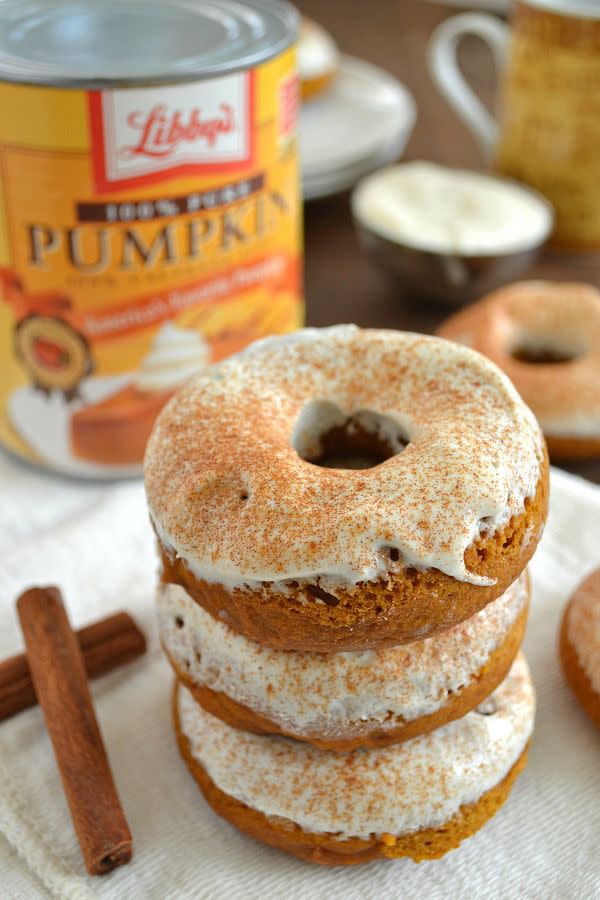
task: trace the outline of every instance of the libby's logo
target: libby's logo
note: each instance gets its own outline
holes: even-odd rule
[[[88,92],[89,103],[92,156],[96,188],[101,193],[139,184],[144,184],[163,179],[165,175],[198,171],[227,171],[249,167],[253,161],[253,73],[240,73],[197,83],[175,86]]]
[[[165,104],[156,104],[149,112],[137,111],[130,113],[127,119],[129,127],[139,132],[139,139],[136,144],[123,147],[119,152],[122,159],[129,159],[139,156],[162,159],[172,156],[182,144],[193,145],[204,141],[208,147],[214,148],[220,135],[227,135],[236,129],[234,108],[228,103],[221,103],[218,114],[211,118],[204,117],[201,109],[195,107],[188,112],[178,109],[171,112]]]

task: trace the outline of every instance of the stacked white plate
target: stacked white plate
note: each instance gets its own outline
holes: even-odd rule
[[[304,198],[308,200],[328,196],[352,187],[360,177],[399,158],[411,133],[416,117],[416,107],[412,96],[405,86],[382,69],[352,57],[343,55],[340,60],[339,70],[331,86],[322,95],[302,105],[300,117],[300,151]]]
[[[503,14],[507,14],[509,10],[510,0],[428,0],[428,2],[442,3],[449,6],[454,6],[470,9],[476,9]]]

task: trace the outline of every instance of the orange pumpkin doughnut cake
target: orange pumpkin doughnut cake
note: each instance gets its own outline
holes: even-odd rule
[[[321,25],[309,18],[303,17],[301,24],[297,48],[298,69],[300,81],[301,98],[304,102],[320,95],[328,88],[335,77],[339,64],[339,53],[333,37]]]
[[[507,378],[481,354],[447,341],[415,334],[340,326],[266,339],[193,377],[161,412],[146,450],[145,475],[150,514],[159,542],[164,582],[179,584],[212,615],[251,640],[276,649],[321,652],[373,649],[421,639],[455,626],[501,595],[523,570],[536,547],[547,512],[548,468],[544,442],[537,422]],[[349,468],[348,452],[369,457],[370,468]]]
[[[525,659],[520,654],[504,682],[481,707],[433,732],[400,745],[379,749],[335,753],[283,737],[260,736],[236,730],[204,711],[185,687],[179,686],[175,696],[175,723],[181,754],[213,809],[250,836],[312,862],[332,865],[361,863],[380,858],[410,857],[417,861],[440,857],[478,830],[505,802],[515,778],[524,765],[534,717],[534,694]]]
[[[597,569],[586,578],[574,593],[566,609],[562,620],[559,643],[560,658],[565,678],[581,705],[596,725],[600,728],[600,569]]]
[[[160,639],[179,680],[184,683],[203,707],[232,726],[262,734],[279,733],[310,742],[323,748],[338,750],[389,745],[415,737],[462,716],[480,704],[506,676],[522,641],[526,622],[529,590],[525,573],[505,593],[474,616],[439,635],[418,642],[380,650],[317,654],[271,650],[237,634],[194,602],[180,586],[160,585],[157,596]]]
[[[504,370],[538,418],[546,437],[550,456],[557,460],[582,459],[600,456],[600,292],[591,285],[527,281],[506,286],[453,316],[444,323],[438,334],[481,351]]]

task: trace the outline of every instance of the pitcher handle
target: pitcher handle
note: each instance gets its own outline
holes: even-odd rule
[[[467,34],[475,35],[483,39],[491,49],[497,69],[501,72],[505,62],[509,33],[509,27],[492,16],[478,13],[465,13],[443,21],[433,33],[429,45],[428,58],[430,71],[440,90],[447,100],[477,139],[486,158],[491,156],[498,134],[498,124],[476,95],[461,73],[458,65],[457,56],[458,45],[462,37]]]

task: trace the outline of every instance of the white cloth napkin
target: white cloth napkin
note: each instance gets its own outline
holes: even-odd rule
[[[150,638],[150,651],[145,658],[94,683],[93,692],[112,767],[134,838],[135,854],[132,863],[101,879],[86,876],[39,709],[30,710],[0,725],[0,833],[0,895],[6,900],[55,897],[61,900],[199,900],[282,900],[424,898],[431,900],[474,898],[527,898],[575,900],[600,896],[600,735],[582,713],[565,686],[557,663],[556,638],[560,613],[571,590],[586,572],[600,564],[600,489],[557,470],[552,473],[551,513],[544,539],[532,565],[534,594],[526,647],[538,692],[538,718],[529,764],[504,809],[474,837],[441,860],[417,865],[405,859],[346,869],[328,869],[307,865],[247,839],[211,812],[178,756],[170,722],[171,675],[159,651],[153,619],[153,587],[157,565],[140,482],[93,485],[58,479],[18,464],[0,453],[0,657],[22,648],[14,610],[15,595],[33,583],[61,585],[73,625],[78,626],[122,607],[134,614]]]

